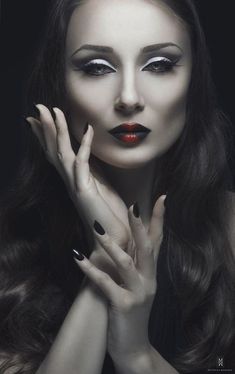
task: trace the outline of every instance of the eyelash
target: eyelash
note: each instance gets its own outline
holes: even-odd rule
[[[164,57],[162,59],[156,60],[151,63],[148,64],[143,70],[143,71],[149,66],[153,65],[157,63],[158,65],[158,69],[156,70],[152,70],[153,73],[161,74],[169,72],[176,66],[179,59],[179,58],[172,60],[168,58]],[[111,73],[114,71],[110,71],[109,73],[97,73],[99,74],[94,73],[95,68],[100,67],[104,67],[104,71],[106,69],[112,69],[107,66],[107,65],[101,63],[91,62],[87,62],[89,63],[80,64],[82,65],[75,70],[83,71],[86,75],[96,76],[100,76]]]

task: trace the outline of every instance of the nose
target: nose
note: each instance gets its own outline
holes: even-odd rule
[[[142,111],[144,108],[144,101],[139,91],[136,87],[136,84],[133,73],[128,72],[124,78],[123,76],[123,80],[119,94],[115,101],[115,110],[127,115],[137,111]]]

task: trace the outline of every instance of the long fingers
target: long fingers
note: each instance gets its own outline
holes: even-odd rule
[[[62,177],[68,189],[69,194],[79,212],[83,213],[89,224],[92,225],[95,217],[101,220],[101,223],[105,225],[109,233],[114,235],[114,238],[121,238],[121,241],[126,242],[128,237],[127,229],[106,201],[101,195],[98,187],[101,187],[98,180],[90,173],[89,160],[94,132],[91,124],[82,138],[78,153],[75,155],[71,145],[67,122],[62,111],[58,108],[54,108],[54,112],[56,116],[55,122],[48,108],[42,104],[38,104],[37,107],[40,113],[40,121],[34,120],[29,122],[35,126],[35,133],[45,150],[47,158],[56,168]]]
[[[74,175],[76,187],[78,189],[81,191],[90,187],[96,189],[95,185],[94,180],[91,176],[90,170],[89,163],[88,163],[91,151],[91,146],[94,134],[94,130],[93,130],[92,126],[88,125],[88,128],[83,138],[75,160],[74,169]]]
[[[94,227],[94,233],[98,241],[102,247],[108,254],[112,259],[117,266],[118,272],[127,287],[131,290],[137,292],[139,291],[139,285],[140,281],[138,272],[137,271],[133,260],[131,256],[124,251],[123,251],[121,247],[116,244],[112,239],[105,231],[101,225],[95,220]]]
[[[130,225],[134,239],[136,247],[136,251],[137,267],[145,277],[151,279],[154,275],[156,271],[156,266],[161,243],[163,236],[164,203],[165,196],[163,194],[157,201],[154,207],[149,229],[148,231],[143,224],[140,216],[138,213],[138,209],[134,208],[134,206],[130,207],[128,213]]]
[[[81,269],[86,275],[104,294],[113,304],[118,304],[118,302],[120,295],[120,286],[117,285],[108,274],[102,271],[92,264],[90,260],[83,255],[79,253],[76,249],[73,250],[74,256],[74,258],[76,262]]]
[[[26,119],[30,124],[33,132],[36,136],[38,139],[40,144],[44,151],[45,153],[46,149],[46,144],[45,139],[43,133],[42,125],[40,121],[32,117],[27,117]]]
[[[56,137],[57,154],[58,158],[63,166],[67,172],[68,175],[71,180],[73,179],[73,165],[75,157],[75,155],[72,149],[67,123],[63,112],[58,108],[53,108],[55,115]]]
[[[150,223],[149,230],[148,234],[152,242],[155,243],[155,252],[154,254],[155,258],[158,257],[159,252],[161,243],[163,238],[163,232],[164,214],[165,210],[164,201],[166,197],[166,195],[161,195],[157,200],[154,206],[152,216]]]
[[[133,206],[128,209],[129,222],[134,239],[136,248],[136,259],[137,267],[140,271],[143,276],[148,279],[152,279],[155,274],[156,268],[154,260],[153,251],[154,247],[142,222],[141,218],[139,214],[134,214],[137,209],[135,208],[133,212]]]
[[[56,140],[56,130],[53,118],[48,108],[41,104],[36,105],[36,106],[40,113],[40,121],[42,124],[43,135],[45,140],[47,157],[55,164],[57,151],[56,143],[55,138]],[[46,126],[46,130],[45,132],[45,128]]]

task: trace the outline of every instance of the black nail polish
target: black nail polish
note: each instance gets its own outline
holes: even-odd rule
[[[88,122],[87,122],[84,128],[83,134],[85,134],[87,132],[89,124],[88,126]]]
[[[25,116],[22,116],[23,121],[27,128],[31,129],[31,125],[29,121],[27,120]]]
[[[37,109],[35,102],[33,105],[33,111],[34,115],[38,120],[40,117],[40,112],[38,108]]]
[[[166,201],[167,197],[165,197],[164,201],[163,204],[164,202],[164,207],[166,207]]]
[[[80,253],[80,252],[75,249],[71,250],[73,251],[73,255],[77,260],[82,261],[84,259],[84,255]]]
[[[133,213],[136,218],[140,218],[138,217],[140,216],[138,204],[136,201],[133,206]]]
[[[94,228],[97,233],[101,235],[104,235],[105,233],[105,231],[101,225],[95,220],[94,224]]]
[[[50,111],[53,119],[55,122],[56,118],[56,115],[53,109],[53,107]]]

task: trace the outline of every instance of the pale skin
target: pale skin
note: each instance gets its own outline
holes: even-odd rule
[[[66,85],[71,117],[69,124],[60,108],[54,108],[55,122],[47,107],[41,103],[36,106],[40,112],[40,118],[27,117],[45,153],[48,160],[59,172],[79,213],[93,230],[96,245],[90,257],[76,262],[86,276],[83,288],[75,300],[50,351],[37,373],[61,373],[100,374],[106,349],[112,358],[117,372],[121,374],[154,373],[174,373],[178,372],[150,345],[147,329],[153,299],[157,289],[156,278],[156,267],[162,236],[165,194],[158,197],[153,208],[150,203],[152,183],[157,176],[157,159],[169,149],[179,137],[184,127],[186,102],[192,67],[190,39],[185,25],[167,8],[160,3],[147,1],[90,0],[75,9],[69,23],[66,44]],[[151,129],[151,133],[139,145],[132,147],[123,146],[108,134],[108,130],[125,121],[141,123]],[[97,59],[112,73],[103,70],[101,76],[87,75],[77,69],[79,56],[90,56],[90,61]],[[115,52],[111,54],[99,53],[99,57],[94,57],[91,51],[77,51],[84,44],[111,46]],[[171,70],[161,70],[163,65],[158,62],[154,72],[150,68],[151,62],[165,59],[178,60]],[[77,153],[71,147],[70,132],[81,145]],[[93,169],[89,162],[91,154],[95,155],[101,168]],[[96,219],[106,231],[104,235],[98,234],[93,226]],[[141,52],[143,48],[157,43],[157,48],[149,54]],[[137,201],[140,208],[140,217],[135,216],[132,205]],[[83,132],[86,121],[90,124],[84,136]],[[94,321],[94,309],[97,315]]]

